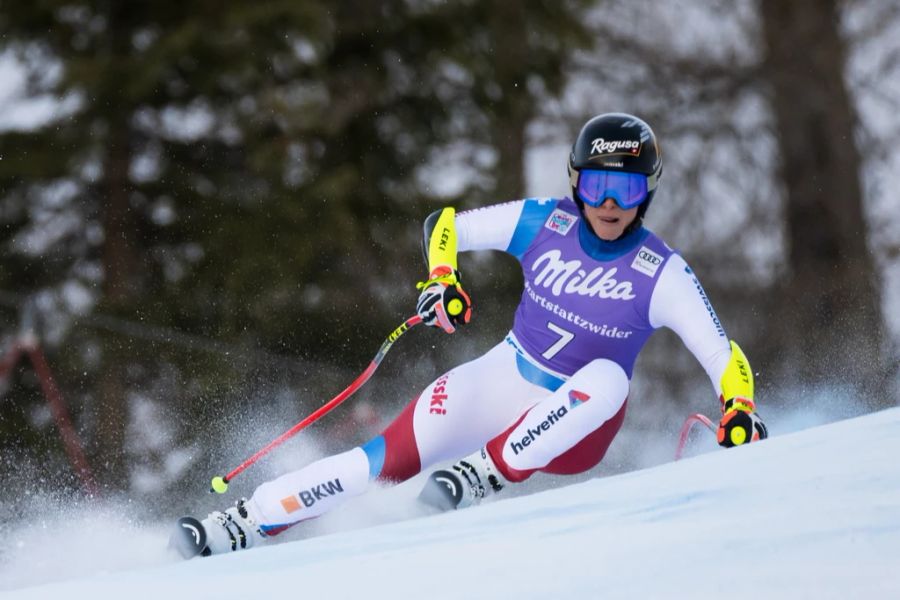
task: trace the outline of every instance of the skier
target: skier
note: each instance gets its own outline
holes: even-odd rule
[[[576,474],[598,465],[623,422],[635,359],[654,329],[665,326],[675,331],[707,372],[721,403],[718,443],[729,448],[767,437],[766,429],[755,410],[752,371],[740,347],[729,340],[698,279],[683,258],[641,224],[658,187],[662,163],[656,136],[645,122],[632,115],[610,112],[587,121],[576,139],[567,163],[573,199],[526,199],[458,213],[447,207],[426,218],[424,241],[430,276],[420,287],[417,311],[424,323],[450,333],[471,320],[472,302],[463,288],[457,266],[457,251],[500,249],[518,258],[524,273],[524,291],[509,335],[484,355],[444,373],[422,391],[381,434],[360,447],[321,460],[257,487],[252,497],[223,512],[214,512],[202,522],[206,535],[204,555],[249,548],[299,522],[319,516],[378,482],[399,483],[440,462],[461,459],[450,468],[432,473],[419,499],[443,509],[463,508],[537,473]]]

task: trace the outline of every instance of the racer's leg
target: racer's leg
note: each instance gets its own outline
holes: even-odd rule
[[[321,515],[352,497],[364,492],[372,480],[393,483],[401,482],[415,475],[422,469],[437,462],[460,457],[479,449],[489,440],[503,431],[528,407],[547,394],[547,390],[522,379],[517,370],[515,349],[503,342],[481,357],[453,369],[433,382],[377,437],[360,447],[325,458],[259,486],[245,506],[265,533],[273,535],[298,522]]]
[[[397,482],[406,480],[433,464],[467,455],[483,447],[486,442],[510,426],[521,413],[550,392],[523,379],[517,370],[515,349],[504,341],[479,358],[455,368],[437,379],[379,436],[363,446],[370,458],[374,474],[381,481]],[[380,470],[378,466],[382,450],[384,455]]]
[[[625,404],[629,389],[629,382],[625,373],[615,362],[599,358],[583,367],[551,395],[542,399],[514,424],[487,444],[487,451],[502,476],[511,482],[523,481],[536,471],[564,474],[572,474],[584,471],[599,463],[624,420]]]

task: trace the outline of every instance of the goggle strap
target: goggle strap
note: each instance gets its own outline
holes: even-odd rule
[[[658,184],[661,169],[657,169],[653,174],[647,175],[647,187],[648,191],[655,189]],[[569,179],[571,187],[572,187],[577,189],[580,171],[575,169],[569,163],[568,168]]]
[[[655,172],[647,176],[647,188],[648,192],[652,191],[657,187],[660,174],[661,174],[661,168],[657,168]]]

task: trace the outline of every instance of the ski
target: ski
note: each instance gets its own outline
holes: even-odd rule
[[[187,516],[179,518],[170,536],[169,543],[169,547],[177,552],[180,556],[186,560],[202,554],[207,550],[206,545],[207,538],[205,530],[201,522],[197,518]]]

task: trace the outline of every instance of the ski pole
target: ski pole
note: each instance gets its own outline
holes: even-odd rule
[[[224,476],[216,476],[212,478],[210,491],[221,494],[227,492],[228,484],[231,480],[256,462],[263,456],[329,412],[353,394],[367,382],[395,341],[404,333],[422,321],[421,317],[416,315],[409,318],[389,335],[382,344],[374,358],[365,370],[345,389],[335,397],[279,436]]]
[[[696,423],[700,423],[704,425],[714,434],[716,433],[716,427],[709,418],[700,413],[696,413],[689,416],[685,421],[682,427],[675,455],[674,460],[678,461],[681,457],[689,435],[693,427]]]

